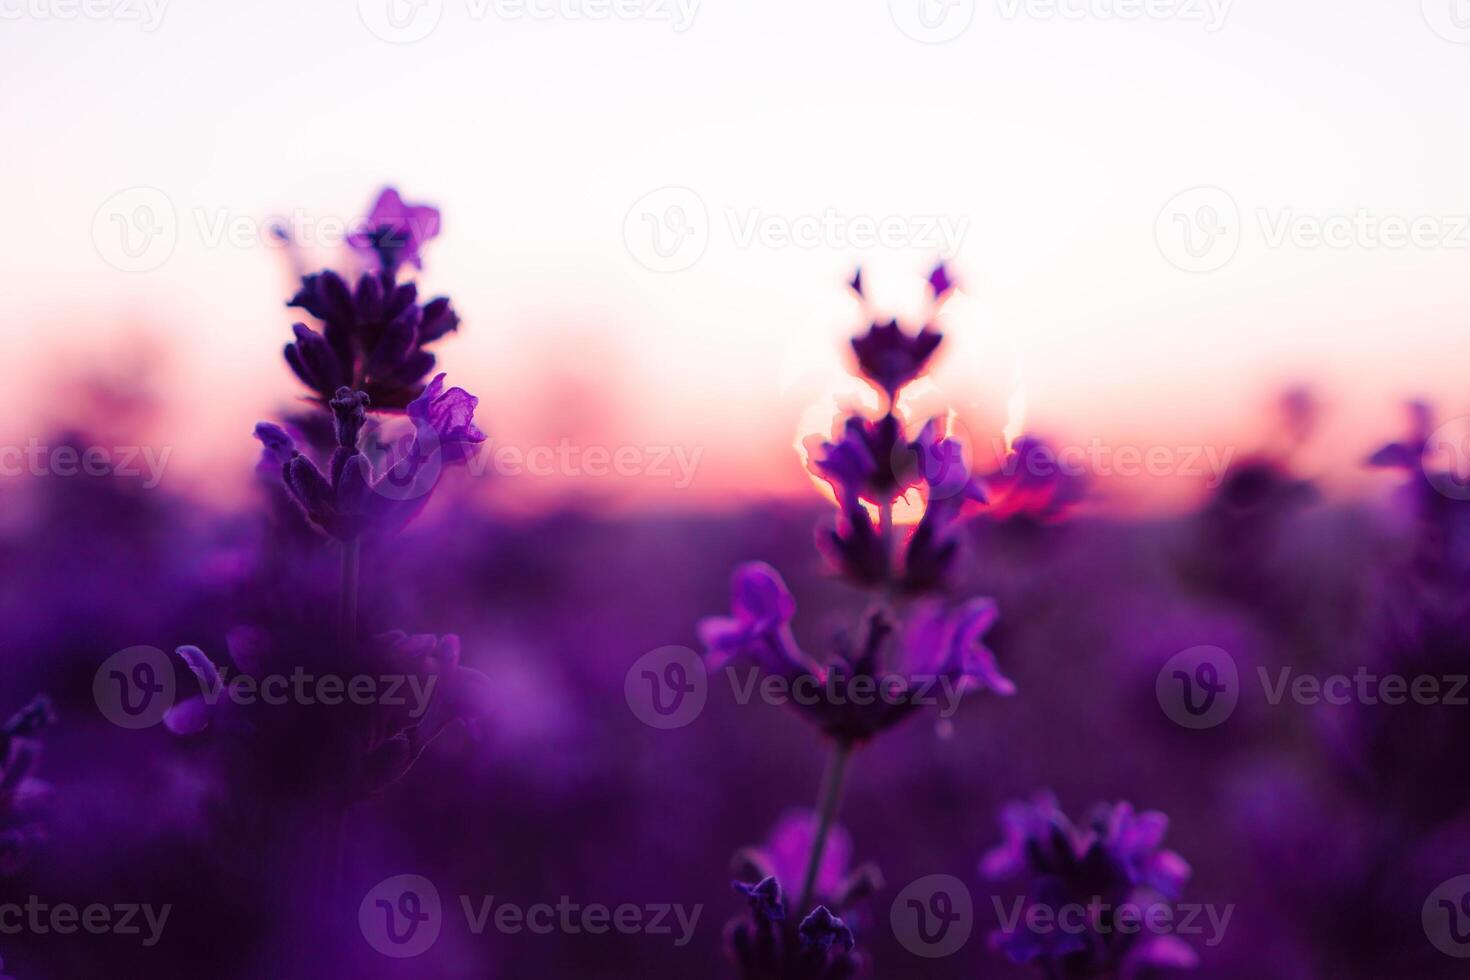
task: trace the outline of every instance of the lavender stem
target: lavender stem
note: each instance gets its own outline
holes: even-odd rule
[[[342,543],[341,562],[341,582],[339,636],[344,654],[350,654],[356,647],[357,615],[361,542],[360,537],[352,537]]]
[[[834,743],[824,775],[818,803],[818,820],[796,912],[798,919],[804,915],[812,898],[828,836],[840,804],[848,759],[851,751],[851,743],[845,740],[839,740]]]

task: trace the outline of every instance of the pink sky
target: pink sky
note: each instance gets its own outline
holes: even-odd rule
[[[1470,139],[1456,110],[1470,76],[1470,46],[1435,0],[1215,4],[1219,22],[1193,20],[1183,0],[1166,17],[1120,20],[1112,3],[1075,1],[1051,19],[1044,4],[996,0],[931,8],[970,20],[951,41],[923,44],[907,3],[641,2],[630,19],[592,19],[580,4],[533,7],[547,18],[462,0],[426,4],[437,26],[415,43],[385,42],[375,0],[230,6],[193,0],[163,2],[152,25],[123,16],[146,8],[118,0],[109,17],[64,19],[46,3],[5,0],[0,60],[12,81],[0,105],[9,234],[0,237],[6,279],[3,353],[25,376],[2,433],[13,444],[42,433],[66,366],[115,362],[138,334],[166,353],[156,373],[166,408],[157,437],[175,447],[171,475],[189,482],[245,464],[250,426],[295,394],[279,353],[291,323],[284,255],[260,240],[271,215],[291,215],[301,235],[323,238],[361,213],[382,182],[444,209],[445,232],[428,250],[424,287],[452,295],[465,323],[441,354],[451,380],[480,394],[486,429],[505,446],[679,447],[702,455],[688,487],[657,477],[576,478],[571,489],[663,503],[809,491],[791,446],[804,411],[827,392],[854,314],[841,282],[861,262],[897,313],[910,306],[919,275],[947,248],[967,295],[942,384],[982,442],[993,439],[1022,385],[1027,423],[1073,447],[1251,450],[1262,441],[1273,397],[1286,383],[1312,382],[1325,402],[1322,432],[1301,465],[1348,489],[1360,455],[1399,431],[1403,398],[1427,395],[1450,417],[1470,409],[1465,388]],[[133,272],[117,243],[143,204],[172,230],[168,255]],[[1187,494],[1198,480],[1126,480],[1126,493]],[[1213,214],[1227,231],[1217,248],[1198,248]],[[554,480],[524,479],[531,497],[549,493]]]

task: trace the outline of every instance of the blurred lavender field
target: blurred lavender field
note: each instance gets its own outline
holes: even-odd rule
[[[1291,448],[1308,436],[1311,408],[1301,393],[1287,399],[1279,450],[1236,460],[1222,482],[1185,515],[1119,517],[1085,505],[1086,486],[1043,465],[1046,443],[1020,438],[1008,473],[932,472],[950,439],[899,417],[897,391],[925,369],[924,332],[857,323],[856,368],[888,396],[890,414],[836,431],[816,464],[839,504],[774,502],[723,513],[609,515],[587,506],[513,517],[469,494],[452,464],[475,451],[474,397],[434,380],[424,346],[457,325],[449,303],[395,295],[438,223],[393,197],[357,250],[371,264],[361,279],[307,276],[293,313],[326,325],[300,328],[286,358],[313,398],[256,431],[264,449],[248,506],[223,508],[117,472],[13,478],[0,543],[7,705],[21,711],[6,727],[0,955],[14,977],[140,976],[633,977],[1453,977],[1470,946],[1470,792],[1457,772],[1470,727],[1464,679],[1470,659],[1470,505],[1454,471],[1435,468],[1428,409],[1364,437],[1364,464],[1396,472],[1399,489],[1367,504],[1329,500],[1295,469]],[[304,671],[316,676],[398,678],[406,706],[378,689],[361,703],[209,696],[211,685]],[[148,423],[147,395],[94,385],[52,447],[137,444]],[[937,705],[906,692],[887,714],[830,703],[898,645],[909,659],[904,681],[939,680]],[[835,682],[810,712],[748,692],[762,678]],[[916,527],[895,526],[887,494],[915,486],[926,510]],[[1098,900],[1167,914],[1170,925],[1129,932]],[[1077,906],[1076,929],[1015,914]],[[936,315],[952,285],[942,265],[930,280]]]

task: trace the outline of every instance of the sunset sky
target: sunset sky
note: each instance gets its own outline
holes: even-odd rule
[[[689,486],[647,475],[582,487],[655,502],[727,500],[808,489],[792,444],[810,407],[833,395],[845,337],[861,320],[842,284],[861,263],[883,310],[917,311],[923,277],[943,252],[962,285],[939,389],[982,444],[1024,408],[1026,427],[1075,445],[1256,448],[1266,440],[1272,402],[1287,384],[1311,383],[1324,403],[1323,431],[1301,465],[1350,490],[1359,458],[1400,430],[1405,397],[1428,396],[1447,419],[1470,410],[1464,375],[1470,307],[1470,132],[1463,124],[1470,16],[1447,1],[1161,0],[1133,19],[1126,0],[1032,0],[779,3],[774,0],[525,0],[324,0],[320,3],[93,0],[82,14],[62,0],[0,0],[0,131],[6,133],[3,352],[19,384],[0,432],[7,445],[42,435],[67,411],[53,396],[66,376],[123,362],[144,338],[168,353],[155,368],[176,479],[216,484],[247,466],[251,425],[294,396],[280,352],[291,323],[288,256],[262,230],[284,215],[302,241],[331,240],[388,183],[444,212],[444,233],[428,247],[423,288],[451,295],[465,322],[440,353],[450,380],[480,395],[483,427],[504,446],[682,447],[702,454]],[[342,260],[326,247],[307,250],[307,264]]]

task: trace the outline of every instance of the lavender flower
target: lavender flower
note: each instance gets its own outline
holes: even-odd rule
[[[41,820],[41,812],[51,795],[50,785],[34,776],[40,761],[41,745],[33,736],[56,721],[50,700],[43,695],[37,695],[23,708],[8,719],[0,730],[0,875],[11,875],[23,867],[35,845],[45,838],[45,827]]]
[[[365,223],[365,229],[349,236],[348,243],[356,250],[373,255],[378,259],[382,272],[389,277],[395,276],[400,266],[406,263],[422,269],[421,250],[426,242],[440,234],[440,212],[434,207],[423,205],[407,205],[401,198],[397,190],[390,186],[381,191]]]
[[[343,385],[364,391],[376,409],[402,409],[422,393],[424,378],[434,369],[436,358],[426,347],[458,328],[459,320],[446,297],[438,297],[421,306],[414,283],[397,283],[389,273],[363,274],[354,290],[337,273],[330,270],[306,276],[289,306],[302,308],[322,324],[321,334],[302,323],[294,324],[295,341],[285,347],[285,358],[295,374],[324,403]]]
[[[857,359],[858,368],[863,377],[893,400],[898,391],[921,374],[944,338],[941,334],[927,326],[912,334],[906,332],[895,319],[885,323],[873,323],[865,334],[852,340],[851,347]]]
[[[1014,520],[1045,523],[1060,519],[1086,496],[1088,480],[1084,474],[1069,470],[1058,460],[1056,452],[1048,442],[1036,436],[1023,436],[1016,439],[1005,459],[983,478],[990,497],[987,515],[997,520]]]
[[[818,906],[798,923],[789,918],[781,885],[775,877],[768,877],[754,884],[734,882],[735,890],[747,896],[750,905],[745,916],[732,922],[726,929],[727,945],[743,980],[844,980],[858,975],[864,967],[864,960],[856,950],[853,932],[844,921],[824,906]]]
[[[1096,806],[1084,827],[1073,826],[1050,793],[1039,794],[1030,802],[1011,803],[1000,814],[1005,841],[984,856],[979,870],[989,880],[1004,880],[1022,876],[1028,878],[1025,907],[1044,906],[1052,915],[1033,917],[1024,911],[1014,924],[991,934],[991,944],[1019,963],[1038,963],[1049,979],[1131,978],[1146,968],[1193,967],[1198,959],[1189,946],[1172,935],[1145,935],[1134,929],[1120,929],[1115,917],[1121,905],[1146,910],[1176,901],[1191,870],[1179,855],[1162,847],[1169,820],[1159,812],[1136,813],[1128,803]],[[1060,922],[1063,906],[1085,910],[1084,929],[1030,928],[1031,921]]]
[[[1434,426],[1433,411],[1426,403],[1409,403],[1409,432],[1404,439],[1384,445],[1369,456],[1365,464],[1373,468],[1401,470],[1407,479],[1398,494],[1400,506],[1416,525],[1414,570],[1425,585],[1434,584],[1452,589],[1462,589],[1470,580],[1470,496],[1462,492],[1463,475],[1438,469],[1426,451]]]
[[[906,331],[895,318],[886,323],[872,322],[866,333],[852,340],[851,345],[861,375],[892,401],[896,398],[898,391],[921,374],[942,342],[944,336],[927,324],[915,332]],[[930,275],[929,282],[933,304],[932,317],[954,286],[945,266],[940,263]],[[849,285],[859,297],[864,297],[860,268]]]
[[[798,648],[790,628],[797,606],[778,571],[758,561],[738,567],[732,577],[732,615],[705,618],[698,628],[712,670],[738,658],[750,662],[767,674],[783,678],[794,693],[792,704],[825,733],[847,743],[865,741],[945,695],[984,689],[1006,696],[1015,693],[1014,685],[999,672],[994,656],[981,640],[997,616],[994,601],[979,598],[950,611],[940,602],[921,603],[903,627],[881,608],[867,615],[855,635],[840,636],[830,657],[821,663]]]
[[[337,442],[325,474],[312,459],[296,449],[293,438],[280,426],[267,422],[258,423],[254,433],[264,447],[263,463],[280,465],[284,486],[314,528],[339,541],[351,541],[367,534],[395,532],[422,509],[446,466],[464,463],[485,436],[472,422],[477,399],[458,387],[444,390],[442,373],[406,409],[414,430],[395,445],[373,447],[378,458],[377,465],[359,447],[366,424],[367,395],[340,387],[331,401]]]

